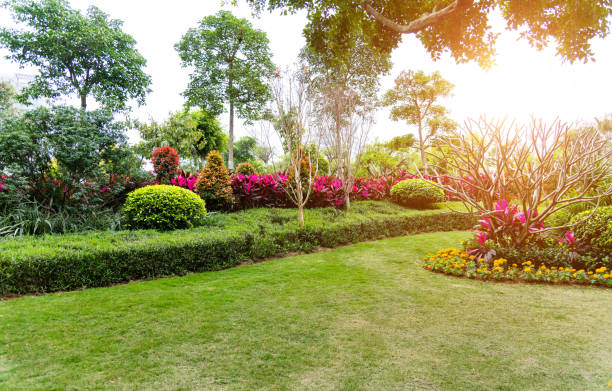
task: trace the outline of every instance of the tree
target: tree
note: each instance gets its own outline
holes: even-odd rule
[[[289,179],[276,181],[279,183],[283,183],[287,196],[296,206],[298,210],[298,222],[300,227],[304,227],[304,216],[303,211],[312,192],[312,185],[318,170],[317,166],[320,142],[320,135],[308,127],[311,117],[312,107],[307,90],[304,74],[290,71],[284,72],[277,71],[272,87],[273,103],[271,117],[277,120],[270,122],[282,142],[288,161],[285,173]],[[265,130],[263,133],[268,134]]]
[[[612,6],[608,0],[579,1],[569,0],[534,1],[512,0],[410,0],[340,0],[318,1],[290,0],[246,0],[257,11],[283,9],[290,12],[306,9],[309,21],[304,31],[309,46],[319,53],[326,54],[330,61],[349,56],[356,40],[361,39],[379,50],[382,55],[388,55],[400,43],[403,34],[415,34],[434,59],[439,59],[442,53],[448,51],[458,63],[474,60],[486,67],[491,64],[497,34],[493,33],[487,16],[497,9],[506,21],[507,29],[521,31],[521,37],[539,50],[554,42],[558,53],[564,60],[572,61],[592,59],[593,55],[590,45],[591,39],[605,37],[609,32],[609,22]]]
[[[235,143],[234,148],[234,153],[235,163],[237,164],[249,162],[256,159],[255,153],[255,149],[257,145],[257,141],[254,137],[246,136],[240,139]]]
[[[0,81],[0,114],[7,113],[12,106],[14,101],[15,93],[14,89],[10,83],[6,81]]]
[[[181,58],[183,67],[193,67],[188,88],[184,93],[188,106],[198,106],[217,116],[223,112],[225,103],[229,103],[229,145],[228,168],[234,169],[233,145],[234,141],[234,110],[237,110],[237,116],[249,122],[259,117],[265,105],[270,99],[270,92],[266,79],[274,72],[269,45],[265,32],[253,28],[248,20],[237,18],[228,11],[220,11],[216,15],[204,17],[197,28],[190,28],[175,47]]]
[[[87,112],[71,107],[60,106],[49,109],[42,107],[25,112],[22,116],[10,116],[0,121],[0,167],[18,166],[25,177],[33,180],[51,172],[52,161],[55,160],[62,176],[66,178],[89,178],[97,176],[103,167],[103,163],[111,165],[124,156],[123,148],[126,143],[123,123],[113,121],[113,115],[107,111],[97,110]]]
[[[597,208],[604,197],[612,195],[612,183],[597,187],[612,174],[612,149],[607,139],[594,128],[579,129],[579,137],[565,124],[556,121],[550,125],[534,119],[528,128],[499,121],[494,123],[481,118],[479,121],[467,121],[463,129],[452,130],[450,135],[440,138],[439,143],[443,146],[437,155],[432,155],[436,163],[432,166],[436,174],[438,165],[451,168],[444,184],[438,184],[446,193],[463,201],[470,210],[478,212],[483,218],[481,225],[486,227],[489,238],[506,246],[521,248],[528,243],[533,234],[570,228],[571,224],[559,227],[543,225],[547,218],[556,212],[575,204],[588,203]],[[513,208],[509,203],[514,198],[520,203]]]
[[[131,36],[122,31],[122,21],[112,19],[98,8],[91,6],[85,15],[71,8],[66,0],[17,0],[10,3],[16,21],[26,24],[30,29],[20,30],[4,28],[0,29],[0,43],[8,49],[11,54],[6,57],[17,62],[22,66],[31,65],[38,67],[39,73],[31,84],[25,88],[20,96],[22,100],[40,97],[54,98],[63,94],[77,94],[80,99],[82,109],[86,109],[88,96],[92,95],[101,105],[114,111],[126,109],[127,99],[134,98],[142,105],[152,80],[143,70],[146,61],[135,48],[136,42]]]
[[[425,153],[427,142],[437,134],[444,132],[456,127],[455,123],[446,117],[447,111],[445,107],[435,103],[441,98],[449,96],[454,85],[442,78],[438,71],[428,76],[422,71],[402,71],[395,81],[395,87],[387,92],[384,97],[384,105],[393,106],[391,110],[391,119],[396,120],[404,120],[410,125],[416,125],[418,129],[419,150],[423,169],[427,173],[427,161]]]
[[[149,158],[154,149],[163,146],[170,146],[176,150],[181,157],[190,159],[196,170],[211,150],[225,151],[227,147],[227,135],[223,132],[222,127],[218,120],[204,110],[197,111],[181,111],[171,114],[168,119],[162,123],[158,123],[152,120],[148,123],[142,123],[134,120],[134,126],[139,130],[142,141],[138,145],[138,150],[142,157]]]

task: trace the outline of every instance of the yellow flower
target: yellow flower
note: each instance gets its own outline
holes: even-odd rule
[[[604,274],[603,277],[604,279],[608,279],[610,276],[609,274]]]
[[[577,274],[576,276],[576,273],[574,273],[572,274],[573,278],[576,278]]]
[[[559,267],[558,271],[559,270],[560,271],[564,271],[564,268],[563,267]]]
[[[599,275],[598,277],[598,274],[597,274],[593,275],[593,277],[594,279],[598,279]]]
[[[431,265],[427,265],[427,269],[432,269],[432,266]]]
[[[532,270],[531,269],[530,267],[526,267],[525,269],[524,267],[524,272],[528,273]]]
[[[586,274],[591,275],[594,273],[591,271],[590,271]]]
[[[481,269],[477,269],[477,273],[480,273],[481,271]]]
[[[517,267],[517,264],[515,263],[511,265],[513,266],[511,267]]]
[[[535,272],[537,273],[535,274],[539,276],[543,274],[542,273],[541,271],[537,271],[539,272]]]

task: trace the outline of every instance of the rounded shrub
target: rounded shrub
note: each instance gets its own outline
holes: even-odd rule
[[[177,186],[165,185],[153,185],[140,188],[128,194],[127,198],[122,210],[125,221],[127,227],[133,229],[148,229],[169,230],[192,227],[205,217],[206,213],[205,202],[196,194],[186,189]]]
[[[252,164],[248,163],[240,163],[237,167],[235,171],[236,174],[251,175],[258,174],[256,170]]]
[[[392,199],[395,203],[406,206],[420,208],[430,206],[431,204],[444,201],[444,191],[436,186],[431,182],[422,179],[407,179],[396,184],[391,188],[390,193]]]
[[[599,259],[612,255],[612,206],[605,206],[597,209],[590,218],[574,227],[576,240],[590,248],[591,255]],[[579,213],[572,218],[571,223],[576,223],[586,219],[593,211],[592,209]]]

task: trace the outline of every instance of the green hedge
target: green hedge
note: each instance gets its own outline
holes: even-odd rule
[[[386,202],[354,202],[350,212],[341,212],[333,208],[312,209],[305,212],[306,226],[301,230],[296,223],[296,211],[291,209],[260,208],[228,214],[210,214],[205,226],[172,232],[144,231],[92,232],[79,234],[13,238],[0,241],[0,294],[46,292],[104,286],[127,281],[229,268],[249,259],[259,259],[293,251],[311,251],[319,246],[334,247],[344,244],[423,232],[471,229],[475,222],[471,216],[447,211],[442,203],[436,210],[411,210]]]

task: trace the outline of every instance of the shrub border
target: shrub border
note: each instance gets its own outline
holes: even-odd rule
[[[320,247],[332,248],[352,243],[420,233],[441,231],[466,230],[474,226],[475,218],[469,215],[453,212],[436,212],[429,214],[407,215],[385,215],[381,217],[363,219],[359,221],[334,222],[318,225],[307,225],[301,229],[285,225],[273,230],[253,232],[252,226],[242,230],[195,231],[191,230],[174,231],[171,236],[162,241],[154,235],[143,235],[142,240],[124,243],[119,240],[116,245],[105,248],[67,248],[45,254],[33,254],[16,259],[0,261],[0,295],[41,293],[107,286],[134,280],[146,280],[165,276],[184,275],[188,273],[220,270],[236,266],[245,261],[268,258],[291,252],[311,252]]]

